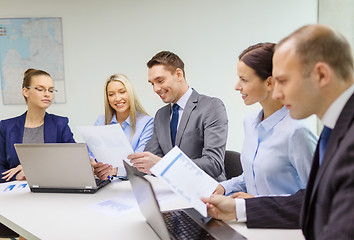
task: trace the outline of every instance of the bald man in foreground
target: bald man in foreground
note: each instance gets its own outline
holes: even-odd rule
[[[290,111],[291,118],[302,119],[315,113],[324,125],[315,154],[307,188],[287,197],[264,197],[245,199],[234,199],[220,195],[213,195],[209,198],[203,199],[207,204],[209,214],[213,217],[224,220],[235,219],[239,221],[247,222],[247,227],[266,228],[301,228],[306,239],[353,239],[354,235],[354,96],[354,80],[353,61],[350,46],[342,35],[323,25],[308,25],[299,29],[278,43],[273,59],[273,76],[276,81],[273,97],[282,101]]]

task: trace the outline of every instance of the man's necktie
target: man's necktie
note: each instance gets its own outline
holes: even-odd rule
[[[175,145],[175,141],[177,129],[178,123],[179,114],[178,111],[179,107],[178,104],[174,103],[172,109],[172,116],[170,124],[171,134],[172,143],[173,147]]]
[[[329,128],[325,126],[324,127],[321,134],[320,138],[319,147],[319,165],[321,165],[325,152],[328,140],[330,136],[332,129]]]

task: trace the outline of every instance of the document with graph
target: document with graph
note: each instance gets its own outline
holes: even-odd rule
[[[202,197],[209,197],[214,191],[219,183],[207,174],[201,169],[187,156],[176,146],[172,150],[165,155],[161,160],[150,169],[153,174],[164,181],[174,192],[178,194],[191,203],[193,207],[205,217],[207,217],[207,209],[205,204],[199,199]]]

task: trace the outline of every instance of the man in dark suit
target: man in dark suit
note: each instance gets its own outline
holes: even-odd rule
[[[225,107],[220,99],[202,95],[193,89],[189,87],[185,79],[184,64],[182,60],[174,53],[167,51],[163,51],[156,54],[147,64],[149,71],[149,81],[152,85],[155,92],[159,95],[163,102],[168,104],[157,111],[154,120],[154,131],[151,139],[147,144],[143,153],[137,153],[127,156],[138,170],[146,173],[150,173],[149,169],[176,145],[203,170],[212,177],[219,181],[225,180],[224,161],[228,127],[228,121]]]
[[[305,239],[353,239],[354,235],[354,165],[354,84],[353,61],[349,44],[343,36],[327,27],[322,25],[308,25],[299,29],[278,43],[273,59],[273,76],[276,81],[273,97],[281,100],[290,111],[290,115],[296,119],[303,119],[315,113],[321,120],[324,126],[315,154],[310,176],[306,190],[300,190],[296,194],[286,197],[262,197],[243,200],[239,199],[234,200],[220,195],[214,195],[207,199],[203,199],[207,204],[210,216],[226,220],[235,219],[247,221],[247,227],[276,228],[302,228]]]

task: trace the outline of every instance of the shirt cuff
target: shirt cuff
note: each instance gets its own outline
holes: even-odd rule
[[[228,195],[231,191],[230,190],[230,184],[232,187],[232,182],[231,184],[229,180],[227,180],[219,183],[225,190],[225,191],[224,195]]]
[[[235,198],[236,217],[238,222],[247,222],[246,210],[246,206],[245,199],[239,198]]]

